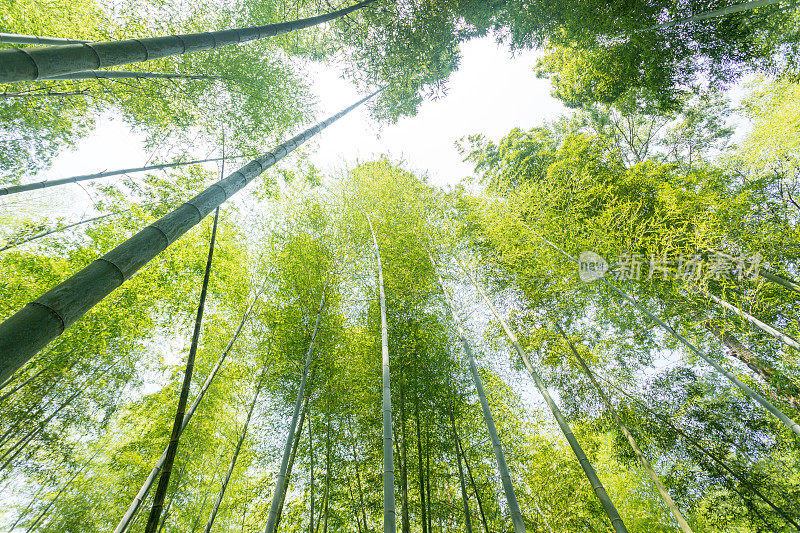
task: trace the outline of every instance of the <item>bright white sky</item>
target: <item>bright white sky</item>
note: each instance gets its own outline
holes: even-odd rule
[[[371,119],[365,106],[355,110],[320,134],[307,146],[312,162],[324,171],[334,172],[351,167],[358,161],[373,160],[385,153],[395,160],[402,160],[410,170],[428,175],[432,184],[442,186],[452,185],[471,174],[471,166],[463,162],[453,143],[469,134],[481,133],[496,141],[515,127],[529,129],[566,112],[560,102],[549,96],[550,82],[536,78],[533,69],[538,54],[531,52],[521,53],[512,58],[510,52],[487,37],[464,44],[461,68],[450,77],[448,95],[438,100],[424,102],[417,116],[402,119],[395,125],[381,125]],[[120,120],[105,115],[98,123],[95,131],[71,150],[57,157],[52,168],[34,179],[54,179],[103,170],[143,166],[150,155],[143,150],[140,139]],[[37,212],[45,210],[72,220],[90,214],[91,205],[86,194],[76,184],[33,193],[18,208]],[[355,102],[362,96],[334,70],[318,65],[309,70],[320,105],[320,120]]]
[[[512,58],[509,51],[488,37],[462,44],[463,61],[460,69],[450,77],[448,95],[438,100],[424,102],[417,116],[402,119],[395,125],[381,127],[369,118],[365,108],[355,111],[318,136],[316,154],[311,158],[320,168],[340,167],[345,163],[375,159],[384,154],[403,160],[410,169],[428,174],[433,184],[442,186],[454,184],[471,173],[471,166],[463,162],[453,143],[469,134],[481,133],[496,141],[515,127],[530,129],[565,112],[564,106],[550,95],[550,81],[536,78],[533,69],[537,56],[529,51]],[[315,88],[326,116],[349,105],[360,97],[350,85],[330,71],[320,71]]]

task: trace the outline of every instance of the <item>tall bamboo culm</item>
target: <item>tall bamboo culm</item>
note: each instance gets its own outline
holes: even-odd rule
[[[1,247],[0,248],[0,252],[2,252],[43,237],[56,233],[64,231],[73,227],[93,222],[128,211],[130,210],[122,210],[110,213],[83,220],[59,227],[49,230],[41,232],[21,240],[10,243]]]
[[[394,476],[392,416],[390,381],[390,372],[388,342],[388,331],[382,267],[380,252],[375,233],[369,216],[365,213],[369,226],[373,242],[377,267],[377,279],[381,317],[381,325],[382,377],[382,404],[383,426],[383,464],[384,468],[383,481],[384,533],[396,533],[396,512],[394,486],[395,485]]]
[[[450,311],[455,323],[465,351],[470,370],[480,401],[486,426],[490,436],[499,472],[515,533],[525,533],[525,526],[508,469],[502,446],[500,442],[491,412],[474,358],[473,354],[460,318],[456,312],[432,255],[428,249],[429,258],[433,268],[436,273],[438,281],[444,300]]]
[[[615,422],[628,441],[635,454],[658,491],[663,501],[675,518],[684,533],[692,533],[690,526],[671,497],[660,479],[645,456],[628,429],[625,425],[605,392],[595,378],[585,361],[580,355],[572,342],[558,323],[554,322],[555,327],[567,342],[575,358],[601,398],[607,409],[611,414]]]
[[[658,29],[666,29],[690,23],[721,17],[735,13],[759,8],[781,3],[784,0],[753,0],[753,1],[730,5],[722,8],[703,12],[692,16],[667,22],[660,24],[651,26],[641,31],[648,31]],[[790,6],[795,2],[787,2]]]
[[[185,430],[193,415],[234,345],[251,314],[254,307],[267,285],[265,280],[243,315],[234,333],[214,367],[209,374],[190,407],[187,411],[181,426],[181,433]],[[162,468],[166,459],[167,450],[165,449],[142,486],[114,531],[114,533],[123,533],[129,528]]]
[[[184,374],[184,377],[166,455],[148,519],[145,529],[145,533],[155,533],[158,526],[166,494],[168,489],[173,465],[182,432],[182,426],[186,410],[196,356],[198,348],[205,303],[213,260],[213,256],[218,224],[219,212],[219,207],[217,207],[214,216],[208,254],[191,343]]]
[[[628,301],[637,310],[649,318],[674,337],[692,352],[714,368],[718,372],[727,378],[746,395],[758,403],[783,423],[796,434],[800,436],[800,426],[768,401],[767,399],[740,380],[734,375],[704,353],[662,320],[642,306],[638,302],[604,278],[600,278],[606,286],[624,300]],[[520,221],[528,230],[548,245],[556,250],[571,261],[577,264],[578,260],[573,257],[556,245],[535,232],[524,222]]]
[[[776,339],[797,350],[800,350],[800,343],[790,336],[763,322],[752,315],[709,292],[703,289],[701,293],[728,311],[738,315],[743,319]]]
[[[223,157],[218,157],[191,161],[160,164],[93,173],[58,179],[42,181],[25,184],[9,186],[0,188],[0,196],[9,195],[27,191],[36,190],[83,181],[154,170],[159,170],[203,163],[221,161]],[[224,159],[239,159],[246,156],[232,156]]]
[[[615,506],[611,500],[598,476],[557,405],[550,395],[542,379],[533,367],[527,354],[508,325],[498,312],[474,277],[456,256],[456,261],[471,281],[483,300],[500,323],[508,339],[522,360],[549,407],[565,437],[577,458],[582,468],[616,533],[627,533],[627,529]]]
[[[264,533],[274,533],[277,523],[280,505],[286,488],[286,480],[291,451],[304,398],[306,383],[317,336],[323,313],[326,298],[327,284],[326,280],[320,302],[314,328],[307,352],[294,410],[286,440],[279,473],[273,495],[267,523]]]
[[[212,186],[138,233],[80,271],[35,300],[0,324],[0,383],[5,381],[44,346],[59,335],[70,325],[200,221],[212,211],[243,188],[258,176],[319,132],[379,92],[379,90],[280,145],[276,149],[261,156]]]
[[[91,41],[84,40],[50,37],[46,37],[31,35],[4,33],[0,33],[0,43],[11,44],[24,44],[47,45],[81,44],[86,43]]]
[[[247,434],[248,427],[254,411],[256,403],[264,382],[264,375],[265,367],[262,366],[261,375],[254,393],[243,428],[237,443],[228,469],[221,485],[220,489],[205,527],[204,533],[210,533],[217,514],[225,494],[227,486],[231,478],[234,469],[242,446]]]
[[[33,48],[0,50],[0,83],[34,80],[79,72],[88,71],[125,64],[141,62],[188,53],[208,50],[249,41],[271,37],[317,25],[346,15],[371,4],[377,0],[363,0],[355,5],[318,16],[287,22],[243,28],[161,37],[50,46]]]
[[[68,74],[58,75],[46,79],[51,80],[78,80],[93,79],[97,80],[104,79],[171,79],[194,80],[214,80],[221,79],[221,76],[200,74],[194,75],[188,74],[153,72],[91,70],[89,71],[81,71]]]

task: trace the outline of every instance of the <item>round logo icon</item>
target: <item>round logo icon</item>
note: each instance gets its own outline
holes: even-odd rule
[[[583,251],[579,257],[579,276],[582,281],[587,282],[591,282],[604,276],[608,269],[608,264],[604,258],[592,251]]]

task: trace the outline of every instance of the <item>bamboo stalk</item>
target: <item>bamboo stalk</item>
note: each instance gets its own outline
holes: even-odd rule
[[[211,75],[195,75],[175,73],[120,71],[88,70],[53,76],[45,79],[54,80],[115,79],[174,79],[197,80],[214,80],[221,79],[221,76]]]
[[[691,528],[672,498],[631,434],[627,427],[622,421],[609,398],[595,378],[585,361],[580,355],[571,341],[558,323],[554,322],[555,327],[567,342],[575,358],[580,365],[583,371],[595,388],[615,422],[628,441],[635,454],[664,502],[676,519],[683,533],[693,533]]]
[[[458,449],[458,444],[455,440],[456,431],[455,420],[452,409],[450,405],[449,415],[454,436],[454,440],[456,445],[456,453],[462,499],[464,514],[466,533],[472,533],[472,528],[469,504],[463,468],[461,459],[461,455]]]
[[[482,299],[502,326],[507,338],[523,361],[523,362],[541,393],[580,464],[583,470],[614,529],[618,533],[627,533],[627,529],[616,508],[606,491],[602,483],[559,408],[550,395],[546,385],[532,365],[527,353],[521,346],[506,322],[500,315],[472,274],[463,265],[456,256],[456,261],[472,282]]]
[[[714,368],[718,372],[727,378],[746,395],[758,403],[787,426],[795,434],[800,435],[800,426],[772,404],[760,394],[745,384],[734,375],[708,356],[659,318],[642,306],[638,302],[604,278],[600,278],[609,289],[628,302],[640,312],[649,318],[674,337],[692,352]],[[525,223],[520,221],[528,230],[574,263],[578,263],[577,259],[573,257],[556,245],[535,232]]]
[[[129,210],[120,211],[109,213],[96,217],[83,220],[36,234],[23,240],[7,244],[0,248],[0,252],[10,249],[43,237],[66,230],[73,227],[84,224],[93,222],[112,216],[116,215]]]
[[[21,192],[52,187],[70,183],[75,183],[83,181],[154,170],[159,170],[203,163],[221,161],[224,157],[218,157],[181,162],[168,163],[122,169],[110,171],[104,171],[59,179],[42,181],[25,184],[9,186],[0,188],[0,196],[15,194]],[[247,156],[235,156],[233,157],[227,157],[224,159],[239,159]]]
[[[289,427],[279,473],[277,478],[267,522],[264,533],[274,533],[276,528],[280,504],[286,488],[287,471],[299,417],[304,398],[306,383],[317,336],[322,318],[325,305],[328,280],[326,279],[323,288],[314,328],[306,354],[305,361],[293,414]]]
[[[141,231],[57,286],[35,300],[0,324],[0,382],[6,380],[42,348],[90,309],[221,204],[242,189],[255,178],[313,136],[379,92],[379,90],[280,145],[274,150],[263,155],[212,186]]]
[[[182,430],[182,424],[185,417],[186,408],[201,331],[201,327],[211,270],[219,217],[219,206],[215,212],[204,274],[191,343],[185,369],[183,382],[174,419],[170,440],[167,448],[166,455],[148,519],[145,529],[145,533],[155,533],[158,525],[170,479],[173,464],[177,451]]]
[[[371,4],[377,0],[364,0],[354,5],[322,15],[287,22],[258,26],[217,31],[161,37],[61,45],[23,49],[0,50],[0,83],[33,80],[66,74],[146,61],[188,53],[208,50],[249,41],[271,37],[317,25],[341,17]]]
[[[51,45],[78,44],[86,43],[91,41],[73,39],[50,37],[45,37],[30,35],[6,33],[0,33],[0,43],[13,44],[28,44]]]
[[[665,29],[689,23],[716,18],[743,11],[756,9],[758,8],[780,3],[782,0],[755,0],[753,1],[736,4],[717,9],[704,12],[688,17],[651,26],[639,31],[648,31],[658,29]],[[794,2],[789,2],[790,7],[794,5]]]
[[[244,313],[233,335],[214,367],[209,374],[186,414],[181,427],[181,433],[186,428],[196,410],[239,336],[256,303],[266,287],[266,279]],[[142,486],[114,531],[114,533],[123,533],[130,527],[140,507],[161,470],[166,459],[166,448]]]
[[[757,486],[751,483],[741,474],[735,471],[722,460],[715,455],[698,441],[671,422],[670,418],[647,407],[641,399],[634,397],[606,379],[598,376],[626,397],[635,401],[644,410],[660,420],[706,456],[753,492],[796,529],[800,532],[800,525],[759,490]],[[745,502],[749,500],[740,494]]]
[[[305,419],[307,415],[309,399],[310,399],[311,395],[306,393],[303,408],[302,406],[301,414],[295,439],[292,448],[292,450],[286,476],[288,482],[291,478],[296,455],[302,435]],[[278,510],[276,521],[275,530],[278,532],[287,493],[288,491],[284,490]],[[313,367],[311,373],[310,382],[313,384],[316,367]]]
[[[787,345],[797,350],[800,350],[800,343],[790,336],[765,323],[748,313],[711,293],[708,291],[702,290],[701,292],[723,308],[739,316],[746,321],[754,325],[758,328]]]
[[[225,494],[227,486],[229,482],[236,464],[241,448],[246,437],[249,424],[253,414],[257,399],[261,391],[264,381],[264,375],[266,367],[266,361],[265,361],[252,401],[249,407],[248,413],[242,430],[234,451],[229,467],[223,480],[218,494],[207,522],[204,531],[206,533],[210,533],[213,524]]]
[[[384,533],[396,533],[396,506],[394,488],[395,482],[392,443],[393,439],[389,357],[388,342],[388,332],[383,275],[380,252],[375,233],[369,216],[365,213],[369,226],[373,241],[377,267],[377,281],[379,292],[379,299],[381,314],[381,325],[382,377],[382,406],[383,428],[383,465],[384,469],[383,480],[383,504],[384,516],[383,525]]]
[[[457,313],[445,287],[443,279],[436,268],[436,264],[430,251],[426,248],[432,267],[435,271],[444,300],[452,315],[465,352],[470,370],[479,398],[483,412],[485,423],[491,439],[499,473],[508,505],[515,533],[525,533],[524,523],[506,462],[502,446],[500,442],[475,361],[474,356],[461,320]]]

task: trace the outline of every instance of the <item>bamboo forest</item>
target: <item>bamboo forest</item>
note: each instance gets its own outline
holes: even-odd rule
[[[9,532],[476,533],[748,533],[800,531],[800,9],[794,0],[192,0],[0,0],[0,530]]]

